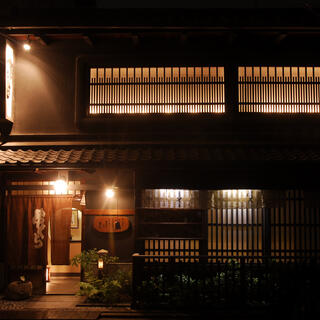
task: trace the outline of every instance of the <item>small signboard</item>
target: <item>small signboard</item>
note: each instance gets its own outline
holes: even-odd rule
[[[98,231],[98,232],[107,233],[112,233],[123,232],[129,229],[130,223],[128,218],[127,217],[119,216],[121,217],[115,216],[98,216],[94,218],[93,225],[94,229]]]

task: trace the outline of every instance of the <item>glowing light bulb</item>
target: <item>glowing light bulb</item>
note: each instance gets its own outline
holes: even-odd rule
[[[109,198],[113,198],[115,193],[113,189],[107,189],[105,193],[106,197]]]
[[[57,195],[58,194],[66,194],[67,192],[67,185],[66,181],[62,180],[57,180],[56,182],[55,180],[54,187]]]
[[[23,47],[25,51],[30,51],[31,49],[31,45],[28,43],[24,43]]]

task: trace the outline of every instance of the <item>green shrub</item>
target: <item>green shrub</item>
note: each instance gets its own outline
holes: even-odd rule
[[[78,294],[87,297],[88,301],[103,303],[109,305],[121,302],[126,302],[131,300],[131,289],[132,277],[131,272],[129,272],[118,270],[110,274],[106,274],[102,273],[100,277],[97,271],[97,262],[99,258],[102,258],[107,269],[107,265],[118,261],[118,257],[110,256],[106,254],[100,256],[97,249],[91,249],[93,250],[84,251],[72,259],[72,265],[81,265],[84,271],[84,278],[85,282],[80,282],[80,290]]]

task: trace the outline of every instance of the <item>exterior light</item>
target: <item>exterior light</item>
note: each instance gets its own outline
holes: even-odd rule
[[[27,38],[28,39],[24,42],[23,47],[25,51],[30,51],[31,49],[31,42],[28,34]]]
[[[99,258],[98,261],[98,269],[101,270],[103,269],[104,263],[103,259],[101,258]]]
[[[23,44],[23,47],[25,51],[30,51],[31,50],[31,46],[30,43],[27,42]]]
[[[107,189],[105,193],[106,197],[110,199],[114,197],[115,193],[113,189]]]
[[[45,279],[46,277],[46,282],[50,282],[50,267],[48,266],[46,266],[46,272]]]
[[[99,257],[97,263],[98,263],[97,268],[98,266],[98,278],[101,279],[102,279],[102,271],[104,267],[104,263],[103,256],[108,254],[108,251],[104,249],[100,249],[98,252]]]
[[[66,181],[62,180],[56,180],[54,184],[54,188],[56,192],[56,194],[66,194],[67,192],[67,185]]]

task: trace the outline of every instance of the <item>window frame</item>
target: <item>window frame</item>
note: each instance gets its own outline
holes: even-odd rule
[[[116,68],[124,66],[129,68],[146,67],[202,67],[212,66],[217,67],[223,67],[225,71],[225,65],[218,60],[214,63],[208,59],[200,59],[197,64],[191,62],[199,59],[182,59],[178,57],[171,57],[164,59],[159,56],[147,57],[141,55],[138,59],[121,55],[117,57],[113,55],[83,55],[76,58],[76,70],[75,79],[76,83],[75,90],[75,122],[77,127],[81,129],[83,128],[88,129],[100,124],[105,126],[107,124],[112,127],[117,126],[122,126],[130,125],[134,123],[138,124],[148,124],[148,122],[157,123],[168,123],[168,120],[187,122],[190,120],[210,120],[223,117],[227,111],[226,96],[226,81],[224,73],[224,104],[225,112],[217,113],[170,113],[170,119],[167,113],[147,113],[125,114],[102,114],[90,115],[88,105],[90,97],[90,68]],[[105,61],[113,61],[108,63]]]

